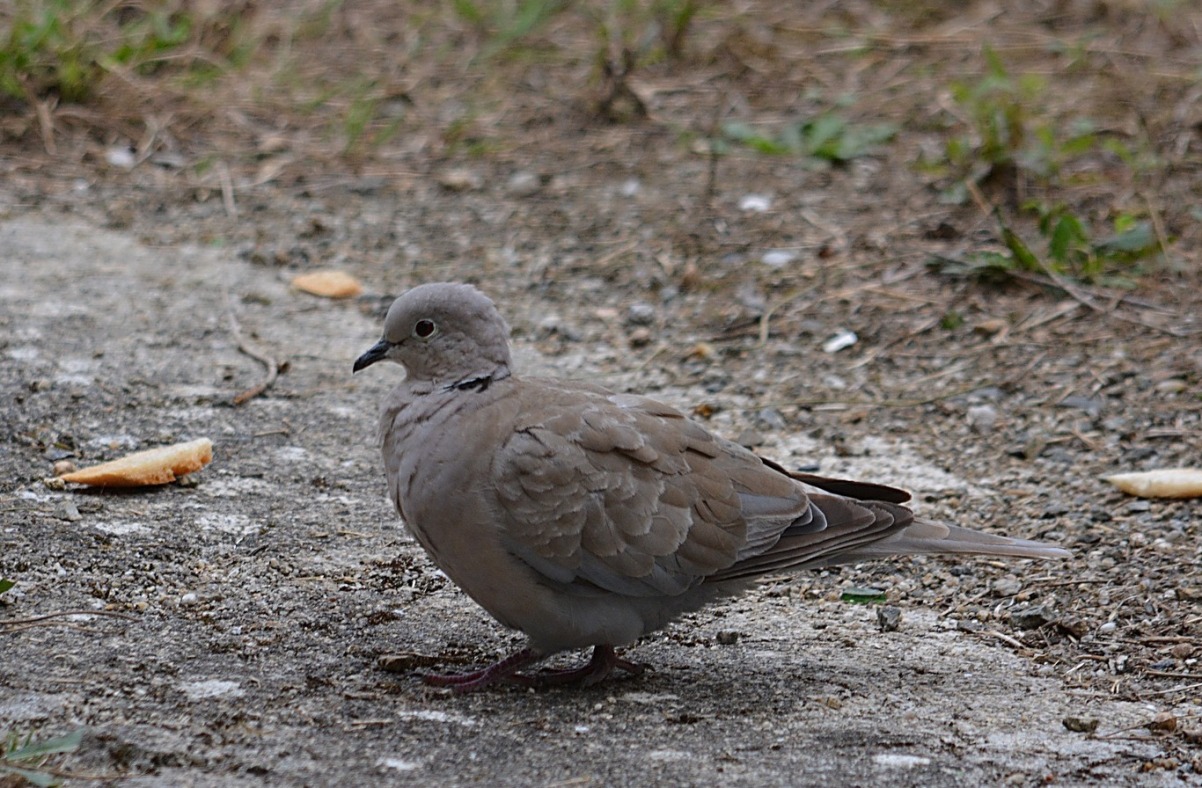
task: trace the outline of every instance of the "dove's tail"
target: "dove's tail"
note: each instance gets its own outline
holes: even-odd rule
[[[909,524],[877,541],[847,550],[826,563],[846,563],[904,554],[977,554],[1026,558],[1069,558],[1072,554],[1061,548],[1035,541],[994,535],[953,525],[917,520],[912,520]]]
[[[709,582],[744,579],[776,571],[815,568],[906,554],[977,554],[1026,558],[1070,558],[1070,553],[1058,547],[1034,541],[994,535],[957,526],[915,519],[912,511],[903,504],[910,498],[905,491],[881,485],[834,479],[787,471],[766,460],[768,465],[806,485],[811,507],[806,516],[782,531],[774,542],[764,540],[763,548],[742,557],[731,566],[707,578]]]

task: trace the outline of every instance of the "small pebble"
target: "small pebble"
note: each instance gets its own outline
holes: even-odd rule
[[[1007,329],[1009,325],[1006,320],[998,318],[991,318],[976,323],[973,327],[974,332],[987,336],[993,336]]]
[[[519,171],[511,175],[506,184],[506,189],[511,195],[519,197],[526,197],[534,195],[543,187],[540,178],[532,172],[526,171]]]
[[[1103,408],[1103,404],[1102,400],[1095,398],[1091,398],[1078,395],[1067,396],[1057,404],[1058,407],[1075,409],[1083,411],[1092,416],[1097,416]]]
[[[722,630],[717,633],[716,639],[718,644],[727,646],[736,644],[739,640],[741,636],[740,632],[732,630]]]
[[[976,405],[967,409],[966,417],[970,428],[976,432],[982,434],[992,432],[996,425],[998,420],[998,413],[996,409],[989,405]]]
[[[1152,731],[1171,732],[1176,730],[1178,723],[1178,718],[1171,712],[1167,711],[1163,711],[1156,714],[1154,718],[1146,724],[1147,729]]]
[[[116,145],[105,150],[105,160],[109,165],[122,169],[131,170],[137,165],[137,150],[128,145]]]
[[[76,468],[75,464],[70,460],[63,459],[54,463],[53,468],[54,475],[60,477],[68,473],[74,472]]]
[[[626,313],[626,322],[633,325],[637,325],[646,326],[654,323],[657,311],[654,306],[645,302],[636,302],[629,306]]]
[[[1107,621],[1098,627],[1098,634],[1103,635],[1109,635],[1114,633],[1117,629],[1117,624],[1113,621]]]
[[[857,335],[852,331],[845,329],[840,329],[835,335],[831,337],[823,343],[822,349],[825,353],[832,354],[852,346],[858,341]]]
[[[438,178],[439,185],[448,190],[458,192],[480,190],[483,186],[483,178],[477,173],[471,170],[460,168],[455,168],[442,173]]]
[[[797,259],[797,254],[789,250],[770,250],[761,255],[761,262],[770,267],[775,268],[782,268]]]
[[[1006,597],[1013,596],[1021,590],[1022,586],[1021,581],[1013,576],[1005,576],[994,581],[991,585],[991,592],[994,597]]]
[[[628,339],[630,346],[634,348],[644,347],[650,343],[652,339],[652,333],[647,327],[639,327],[630,332]]]
[[[55,507],[54,514],[57,518],[71,522],[75,522],[81,520],[82,516],[76,505],[73,501],[68,500],[62,502]]]
[[[762,213],[768,211],[771,206],[771,198],[765,195],[757,194],[747,194],[740,199],[739,204],[739,209],[746,212],[757,213]]]
[[[1020,610],[1012,611],[1010,615],[1011,625],[1017,629],[1028,630],[1036,629],[1045,625],[1052,621],[1054,617],[1047,607],[1041,605]]]
[[[1054,501],[1047,504],[1042,511],[1041,517],[1045,519],[1049,519],[1066,514],[1070,511],[1070,507],[1063,502],[1059,501]]]
[[[1176,394],[1184,392],[1188,389],[1188,384],[1184,380],[1177,378],[1172,378],[1160,382],[1155,387],[1157,392],[1165,394]]]
[[[1099,721],[1094,718],[1088,718],[1073,716],[1067,716],[1062,721],[1063,726],[1070,731],[1084,733],[1092,733],[1099,727]]]
[[[179,600],[179,605],[183,607],[187,607],[196,605],[198,601],[198,595],[192,592],[189,592],[182,595]]]
[[[973,390],[969,394],[969,399],[978,401],[980,400],[999,401],[1005,397],[1005,393],[1000,387],[994,386],[988,386]]]
[[[770,430],[784,430],[787,425],[783,416],[775,408],[763,408],[757,414],[756,419],[758,424],[764,428]]]
[[[886,606],[878,607],[876,613],[877,623],[881,632],[893,632],[899,629],[902,617],[900,609],[895,606]]]

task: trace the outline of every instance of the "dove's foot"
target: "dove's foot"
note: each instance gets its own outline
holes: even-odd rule
[[[594,647],[592,657],[588,663],[578,668],[542,671],[534,675],[518,674],[518,670],[542,659],[543,655],[529,647],[487,667],[470,673],[444,675],[434,674],[422,674],[422,680],[428,685],[451,688],[456,693],[472,692],[502,682],[512,683],[527,687],[540,688],[573,684],[588,686],[598,683],[612,673],[614,669],[620,669],[637,676],[645,670],[645,665],[618,657],[613,647],[599,645]]]
[[[543,658],[543,655],[527,647],[483,669],[469,673],[444,675],[436,674],[422,674],[422,680],[431,686],[450,687],[455,693],[465,693],[484,688],[508,679],[518,670]]]
[[[606,645],[594,646],[592,657],[588,663],[578,668],[558,670],[544,670],[532,676],[513,674],[506,680],[526,686],[540,688],[576,684],[582,686],[591,686],[601,681],[611,674],[614,669],[620,669],[636,676],[644,672],[647,665],[630,661],[617,656],[614,647]]]

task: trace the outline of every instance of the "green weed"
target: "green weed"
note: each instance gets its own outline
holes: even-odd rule
[[[1008,190],[1016,203],[1021,201],[1018,184],[1024,181],[1054,189],[1065,167],[1083,157],[1113,148],[1112,154],[1134,160],[1139,154],[1112,140],[1103,140],[1094,123],[1087,118],[1078,118],[1062,125],[1045,120],[1044,96],[1047,86],[1044,78],[1036,75],[1012,75],[995,52],[985,48],[986,73],[976,81],[959,81],[952,83],[950,90],[963,130],[945,140],[943,161],[919,161],[919,168],[935,176],[952,176],[953,182],[943,193],[943,201],[958,204],[968,202],[970,184],[994,183]]]
[[[341,120],[344,139],[343,152],[349,154],[363,153],[387,143],[397,133],[406,114],[405,98],[391,96],[373,80],[363,80],[350,88],[350,100]]]
[[[642,66],[665,59],[676,60],[683,56],[688,33],[694,20],[702,9],[702,0],[619,0],[608,4],[606,15],[592,13],[599,35],[601,55],[617,50],[629,52],[635,56],[636,65]]]
[[[898,128],[891,123],[865,124],[853,124],[836,114],[827,112],[812,119],[788,124],[775,133],[766,133],[740,121],[731,121],[722,125],[720,143],[735,143],[764,154],[777,155],[792,155],[839,164],[870,154],[880,145],[892,139]]]
[[[936,257],[927,264],[940,273],[992,282],[1006,281],[1016,272],[1061,277],[1083,282],[1121,287],[1132,287],[1141,262],[1165,252],[1150,221],[1126,213],[1114,219],[1109,232],[1100,238],[1092,231],[1087,221],[1062,205],[1048,206],[1032,202],[1026,209],[1036,214],[1038,231],[1045,244],[1044,254],[1037,253],[1009,223],[996,213],[1003,250],[980,250],[960,258]]]
[[[67,101],[82,101],[91,93],[101,73],[98,61],[100,51],[95,37],[86,33],[90,26],[85,18],[90,14],[92,4],[75,0],[17,1],[4,15],[8,16],[8,36],[0,41],[0,92],[20,99],[54,93]]]
[[[846,589],[840,594],[841,601],[862,605],[879,604],[883,603],[887,601],[887,595],[885,591],[876,588],[868,587],[851,587]]]
[[[46,766],[51,756],[75,751],[79,748],[83,733],[82,729],[59,737],[37,742],[33,741],[32,733],[23,738],[14,731],[10,731],[0,742],[0,775],[9,775],[32,785],[42,787],[59,785],[60,781]]]
[[[570,5],[569,0],[453,0],[451,6],[457,16],[486,37],[486,43],[477,56],[477,60],[487,60],[513,48],[523,39],[539,30]]]
[[[93,0],[18,0],[0,9],[0,49],[0,93],[26,100],[55,96],[66,102],[83,102],[92,96],[107,72],[124,70],[143,75],[155,74],[171,65],[200,75],[216,73],[248,60],[254,47],[240,13],[218,10],[204,17],[197,16],[190,3],[176,0],[138,5],[103,3]]]

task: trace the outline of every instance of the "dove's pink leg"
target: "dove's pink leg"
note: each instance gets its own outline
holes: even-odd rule
[[[634,675],[640,675],[647,667],[643,664],[637,663],[618,657],[613,647],[606,645],[596,645],[593,651],[592,657],[588,663],[578,668],[571,669],[543,671],[531,676],[514,674],[507,677],[507,681],[537,688],[573,684],[591,686],[606,678],[616,667]]]
[[[508,678],[516,671],[543,658],[543,655],[528,648],[512,654],[508,657],[480,670],[468,673],[444,675],[434,674],[422,674],[423,681],[428,685],[451,687],[456,693],[465,693],[484,688]]]
[[[506,682],[537,688],[575,684],[590,686],[604,679],[616,668],[639,676],[647,666],[618,657],[613,646],[594,646],[593,656],[588,663],[578,668],[540,672],[534,676],[519,674],[515,671],[542,659],[543,655],[528,648],[480,670],[468,673],[444,675],[432,674],[422,674],[423,681],[428,685],[450,687],[455,693],[467,693],[502,682]]]

